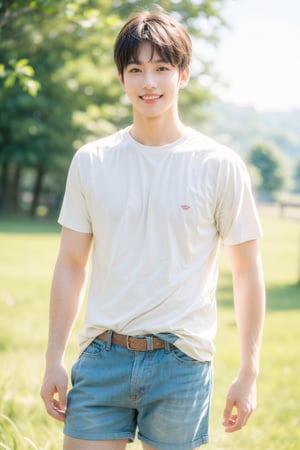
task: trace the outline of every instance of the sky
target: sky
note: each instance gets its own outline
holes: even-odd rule
[[[232,29],[222,31],[220,43],[213,52],[215,67],[220,74],[223,81],[227,83],[226,89],[219,87],[216,91],[222,100],[242,106],[252,106],[258,110],[265,111],[288,111],[296,108],[300,109],[300,0],[226,0],[223,12],[223,16]]]

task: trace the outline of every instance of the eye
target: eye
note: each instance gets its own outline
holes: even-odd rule
[[[170,70],[168,66],[160,66],[158,69],[158,71],[162,71],[161,72],[165,71],[169,71]]]
[[[128,73],[138,73],[142,71],[137,67],[132,67],[128,69]]]

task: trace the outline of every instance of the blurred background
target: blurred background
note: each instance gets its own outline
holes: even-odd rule
[[[129,15],[136,10],[153,7],[146,1],[98,0],[55,1],[51,0],[0,1],[0,216],[20,214],[35,217],[56,217],[61,203],[68,166],[75,150],[85,143],[113,132],[131,122],[129,102],[119,86],[112,56],[113,44],[116,34]],[[194,40],[193,76],[187,89],[181,93],[180,107],[182,119],[188,124],[230,146],[242,155],[248,165],[257,197],[260,201],[284,204],[299,204],[300,182],[300,66],[297,46],[300,39],[300,3],[296,0],[198,0],[192,1],[162,0],[158,4],[187,26]]]

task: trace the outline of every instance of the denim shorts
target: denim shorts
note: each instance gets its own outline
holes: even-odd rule
[[[72,387],[69,393],[64,433],[72,438],[91,440],[104,440],[127,439],[133,441],[138,430],[138,438],[147,444],[159,450],[190,450],[208,442],[208,425],[212,386],[212,371],[211,362],[199,362],[186,355],[175,346],[165,343],[165,348],[152,351],[136,351],[98,339],[95,339],[80,356],[72,369]]]

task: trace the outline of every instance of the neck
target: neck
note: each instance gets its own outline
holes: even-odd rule
[[[177,117],[172,121],[166,120],[160,117],[158,118],[134,118],[133,124],[130,130],[132,137],[137,141],[144,145],[153,146],[160,146],[172,143],[182,137],[185,131],[185,127],[177,115]]]

